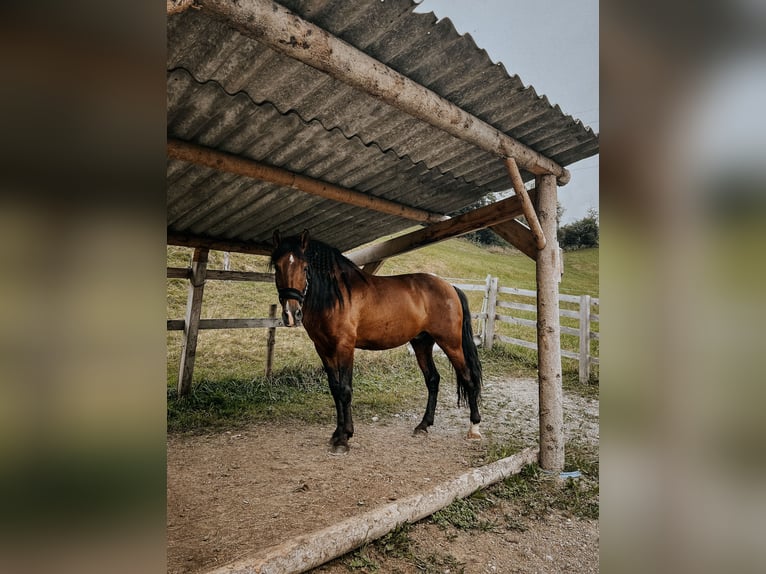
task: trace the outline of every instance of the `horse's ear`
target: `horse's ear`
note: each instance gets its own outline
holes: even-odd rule
[[[275,230],[273,234],[273,244],[275,248],[280,244],[280,235],[278,230]]]
[[[301,249],[305,251],[308,245],[309,239],[309,233],[308,229],[304,229],[300,237],[301,245]]]

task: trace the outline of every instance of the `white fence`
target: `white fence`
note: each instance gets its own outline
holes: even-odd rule
[[[491,349],[495,341],[537,350],[536,335],[537,320],[536,291],[499,286],[497,277],[488,275],[484,284],[478,283],[464,283],[459,279],[450,281],[457,287],[465,291],[479,291],[484,293],[481,312],[472,314],[473,319],[478,319],[477,342],[487,348]],[[590,376],[591,366],[600,364],[592,341],[599,341],[599,333],[596,325],[599,321],[599,299],[588,295],[575,295],[559,294],[559,314],[561,322],[561,356],[579,361],[579,378],[581,382],[587,382]],[[514,336],[502,332],[499,323],[515,326],[510,330]]]

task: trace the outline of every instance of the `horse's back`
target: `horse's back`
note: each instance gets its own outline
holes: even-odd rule
[[[362,304],[357,308],[357,339],[359,348],[374,349],[384,349],[403,345],[421,333],[426,332],[438,339],[459,332],[462,319],[462,308],[456,292],[452,285],[437,276],[424,273],[390,276],[370,276],[364,296],[358,301]]]
[[[400,305],[409,305],[426,309],[436,306],[442,306],[446,303],[453,301],[460,305],[456,292],[452,285],[438,276],[426,273],[414,273],[390,276],[371,276],[370,287],[372,298],[381,305],[395,306]],[[368,305],[370,297],[366,297]]]

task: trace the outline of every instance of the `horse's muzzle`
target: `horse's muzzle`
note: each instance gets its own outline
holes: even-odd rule
[[[296,301],[288,300],[283,304],[282,319],[283,324],[288,327],[298,327],[302,326],[302,318],[303,316],[301,306]]]

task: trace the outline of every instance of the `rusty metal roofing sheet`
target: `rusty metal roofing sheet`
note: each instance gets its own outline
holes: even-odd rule
[[[451,214],[487,194],[511,187],[503,164],[496,157],[412,117],[321,72],[246,37],[198,9],[168,17],[167,106],[168,136],[254,159],[327,182],[430,211]],[[598,136],[505,70],[475,45],[469,35],[459,35],[448,18],[438,21],[433,14],[415,14],[412,0],[283,0],[279,3],[564,166],[598,153]],[[267,243],[275,227],[288,234],[309,227],[313,235],[346,250],[414,225],[411,221],[315,197],[296,190],[188,164],[178,160],[168,160],[168,231],[233,240]],[[525,181],[532,175],[522,171]]]

